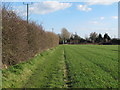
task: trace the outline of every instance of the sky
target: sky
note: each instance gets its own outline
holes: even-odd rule
[[[38,24],[42,24],[42,25],[46,31],[52,31],[52,27],[53,29],[53,30],[56,34],[61,33],[61,29],[64,28],[66,28],[69,32],[74,34],[75,32],[83,38],[85,37],[89,37],[89,35],[91,32],[95,32],[100,33],[103,35],[106,33],[108,33],[110,37],[115,38],[119,37],[118,36],[118,2],[117,4],[116,0],[111,0],[111,2],[107,0],[89,0],[86,2],[58,2],[57,0],[55,1],[50,1],[38,2],[29,3],[29,20],[32,21],[36,22]],[[12,9],[24,19],[26,19],[26,6],[25,4],[24,6],[22,2],[13,2],[15,3],[11,3]],[[24,3],[26,4],[28,2]]]

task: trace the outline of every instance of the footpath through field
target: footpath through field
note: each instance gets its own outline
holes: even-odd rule
[[[57,47],[48,51],[46,51],[36,56],[36,57],[29,61],[13,66],[6,70],[3,70],[3,88],[56,88],[54,87],[61,88],[74,88],[78,87],[81,88],[117,88],[118,86],[118,50],[117,46],[109,46],[91,45],[61,45]]]
[[[64,47],[63,49],[62,45],[51,50],[46,51],[41,54],[38,55],[29,62],[29,61],[25,63],[16,65],[12,67],[11,67],[7,70],[3,70],[3,88],[9,87],[10,88],[35,88],[52,87],[59,87],[57,88],[67,87],[65,83],[66,77],[64,74],[65,72],[64,68],[65,69],[64,55]],[[18,68],[19,67],[21,68]]]

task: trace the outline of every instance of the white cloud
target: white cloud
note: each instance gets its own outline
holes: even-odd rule
[[[87,12],[92,10],[92,8],[90,8],[86,5],[79,5],[77,6],[78,10],[85,11]]]
[[[73,5],[70,3],[61,3],[57,1],[45,1],[43,2],[35,3],[31,5],[29,5],[29,14],[33,13],[34,14],[46,14],[60,10],[62,10],[70,7]],[[22,17],[26,16],[27,10],[26,9],[26,5],[21,5],[23,6],[13,6],[13,10],[18,14],[21,16],[24,16]]]
[[[114,3],[120,1],[118,0],[86,0],[88,1],[88,5],[110,5]]]
[[[113,19],[118,19],[118,16],[112,16]]]
[[[78,5],[77,8],[82,11],[87,11],[87,12],[92,10],[92,8],[89,8],[89,6],[94,5],[110,5],[116,2],[119,2],[119,0],[86,0],[88,1],[84,4],[86,5]]]
[[[92,21],[89,23],[94,24],[98,24],[98,22],[96,21]]]
[[[104,20],[106,18],[104,17],[100,17],[100,20]]]
[[[53,12],[60,10],[61,10],[71,7],[72,4],[68,3],[62,3],[55,1],[43,1],[45,2],[36,3],[31,6],[30,9],[31,12],[37,14],[45,14]]]

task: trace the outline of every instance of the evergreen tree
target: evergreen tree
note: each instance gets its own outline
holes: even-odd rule
[[[101,34],[99,34],[96,40],[96,42],[100,43],[101,41],[102,43],[103,38]]]
[[[104,35],[104,41],[107,42],[112,39],[110,37],[107,33],[106,33]]]

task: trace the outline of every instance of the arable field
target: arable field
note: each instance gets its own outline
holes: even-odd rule
[[[116,45],[59,45],[59,46],[53,49],[51,49],[40,54],[39,54],[32,59],[26,62],[18,64],[9,68],[5,70],[3,70],[3,80],[2,87],[5,88],[56,88],[54,87],[63,88],[118,88],[118,46]]]

